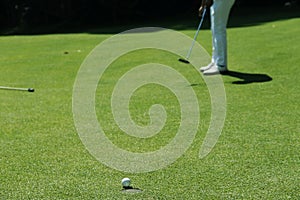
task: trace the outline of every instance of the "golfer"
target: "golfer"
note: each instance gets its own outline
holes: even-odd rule
[[[236,0],[202,0],[201,8],[200,6],[199,11],[199,15],[201,16],[203,12],[204,8],[210,8],[211,20],[212,42],[213,49],[212,50],[212,59],[211,63],[207,66],[199,68],[204,75],[210,75],[222,73],[226,73],[228,71],[227,64],[227,39],[226,30],[229,14],[232,7],[235,1]]]

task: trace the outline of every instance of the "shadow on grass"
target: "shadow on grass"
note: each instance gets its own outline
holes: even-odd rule
[[[273,80],[272,77],[269,76],[265,74],[257,74],[245,73],[234,71],[229,71],[222,75],[224,76],[228,76],[240,79],[241,80],[233,81],[232,84],[235,84],[240,85],[247,84],[256,83],[269,82]]]
[[[223,76],[227,76],[235,78],[236,78],[240,79],[232,82],[231,82],[232,84],[237,85],[244,85],[248,84],[257,83],[269,82],[273,80],[269,75],[265,74],[259,74],[255,73],[255,74],[250,73],[246,73],[234,71],[229,71],[225,73],[220,74]],[[189,86],[193,87],[200,86],[204,86],[207,84],[203,83],[194,83]]]

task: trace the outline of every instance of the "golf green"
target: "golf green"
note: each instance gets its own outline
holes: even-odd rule
[[[131,119],[140,126],[150,125],[149,108],[156,103],[164,105],[167,116],[166,124],[158,134],[149,138],[135,138],[124,133],[115,122],[111,110],[110,97],[117,79],[133,67],[144,63],[157,62],[171,67],[184,75],[191,84],[188,88],[194,91],[199,102],[200,113],[199,126],[192,144],[179,159],[167,167],[147,173],[127,173],[113,169],[96,160],[83,145],[74,124],[72,108],[73,87],[79,69],[84,60],[95,47],[113,34],[94,34],[84,33],[20,36],[0,36],[0,85],[5,86],[36,89],[34,93],[16,91],[0,90],[0,110],[1,114],[0,127],[0,199],[7,199],[299,199],[300,166],[299,89],[300,18],[292,18],[253,24],[234,25],[234,20],[228,30],[228,49],[230,74],[222,76],[226,95],[226,117],[222,133],[210,154],[202,159],[199,158],[199,151],[209,127],[211,116],[210,94],[204,80],[193,66],[178,62],[178,56],[169,52],[155,49],[138,50],[124,55],[112,63],[99,82],[95,97],[95,113],[107,137],[115,145],[123,149],[137,153],[143,153],[160,149],[171,141],[181,124],[180,107],[176,95],[161,85],[151,84],[137,89],[131,98],[129,107]],[[207,28],[200,31],[198,41],[207,51],[211,52],[211,33]],[[122,192],[121,179],[128,176],[134,188],[140,188],[142,192],[131,193]],[[192,38],[196,28],[184,29],[175,29]]]

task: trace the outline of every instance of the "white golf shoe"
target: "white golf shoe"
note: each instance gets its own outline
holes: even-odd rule
[[[215,65],[213,65],[209,68],[207,70],[203,71],[203,75],[209,75],[222,74],[226,74],[224,73],[228,72],[228,70],[226,66],[218,66],[214,64]]]
[[[212,66],[213,68],[214,63],[212,62],[208,65],[200,68],[200,72],[203,72],[211,68]]]

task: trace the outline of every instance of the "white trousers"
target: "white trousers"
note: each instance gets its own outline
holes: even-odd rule
[[[218,65],[219,66],[227,66],[227,38],[226,29],[229,15],[231,8],[236,0],[214,0],[214,2],[210,9],[211,16],[211,20],[212,42],[213,49],[212,54],[212,62]]]

